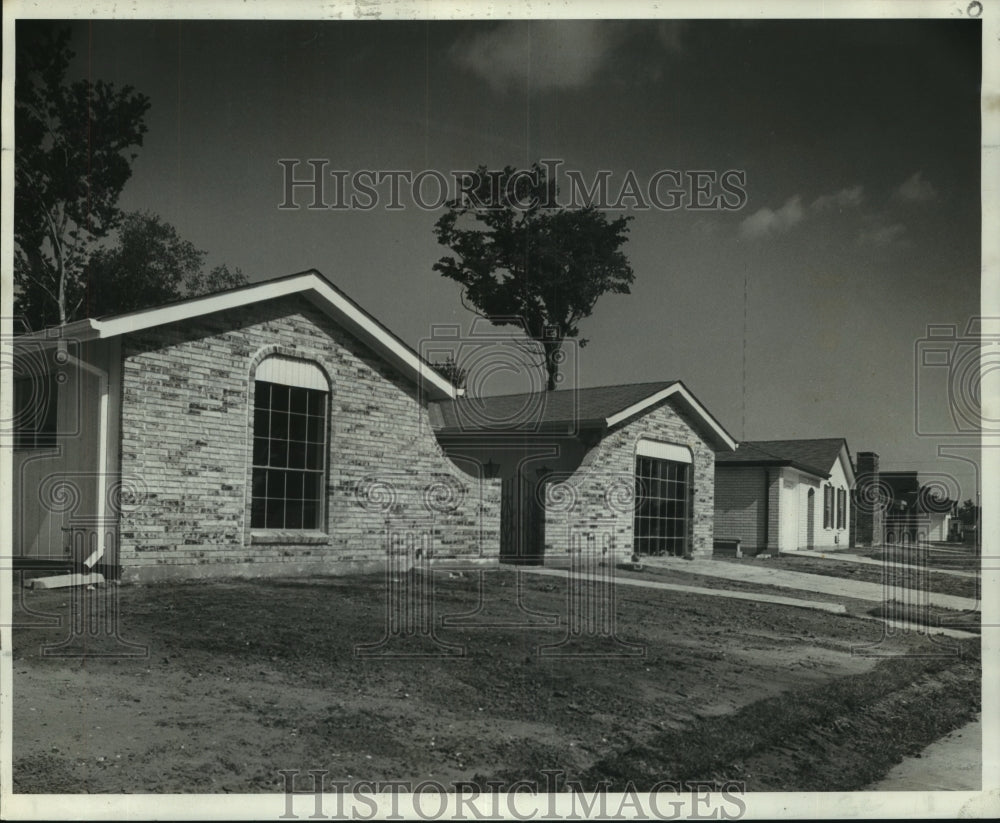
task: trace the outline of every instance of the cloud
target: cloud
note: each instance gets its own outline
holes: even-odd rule
[[[894,193],[894,197],[899,200],[912,203],[927,202],[936,199],[937,191],[931,183],[923,179],[921,171],[917,171],[899,186]]]
[[[850,208],[857,208],[862,204],[864,197],[863,186],[859,184],[851,187],[846,187],[835,192],[818,196],[806,209],[802,205],[800,194],[792,196],[778,209],[762,208],[742,221],[740,225],[740,235],[745,238],[756,238],[788,230],[805,220],[811,214],[820,213],[833,209],[840,211]]]
[[[907,229],[905,225],[901,223],[895,223],[887,225],[879,226],[862,231],[858,238],[861,243],[873,245],[882,247],[890,245],[898,240],[906,233]]]
[[[739,227],[741,236],[751,238],[761,237],[773,232],[781,232],[786,231],[803,220],[805,215],[800,196],[796,195],[787,200],[779,209],[762,208],[743,220]]]
[[[495,89],[500,91],[529,85],[536,90],[574,89],[582,87],[598,73],[611,50],[622,38],[622,26],[606,21],[586,21],[531,20],[506,22],[458,41],[452,46],[451,57],[461,66],[485,80]]]
[[[841,209],[858,207],[863,201],[863,188],[860,184],[849,188],[845,188],[831,194],[821,195],[814,200],[810,207],[813,211],[824,211],[831,208]]]

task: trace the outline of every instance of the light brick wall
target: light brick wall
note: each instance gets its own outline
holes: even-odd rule
[[[754,467],[741,468],[728,466],[717,466],[715,473],[715,500],[714,535],[721,540],[740,539],[743,553],[755,553],[765,547],[766,536],[765,519],[765,469]]]
[[[415,385],[305,300],[297,295],[127,335],[123,347],[122,474],[136,479],[146,491],[145,498],[124,508],[120,528],[121,558],[126,577],[261,573],[264,568],[295,571],[381,561],[385,558],[387,529],[431,535],[434,555],[489,559],[498,556],[500,481],[480,481],[463,473],[442,454]],[[299,357],[316,362],[331,378],[326,535],[300,542],[252,540],[249,519],[254,367],[270,353]],[[369,499],[358,494],[364,480],[382,481]]]
[[[620,560],[630,557],[633,550],[634,510],[631,497],[634,493],[635,456],[638,440],[645,439],[686,446],[691,450],[693,462],[692,476],[693,490],[690,520],[689,549],[696,556],[708,556],[712,553],[715,455],[685,411],[674,406],[669,398],[650,411],[613,429],[588,451],[579,468],[566,479],[567,495],[550,500],[546,510],[545,551],[547,558],[565,557],[574,538],[577,546],[602,553],[606,548]],[[603,544],[604,536],[611,538],[610,545]],[[587,537],[592,536],[593,542],[588,544]]]

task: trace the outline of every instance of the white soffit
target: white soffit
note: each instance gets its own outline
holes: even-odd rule
[[[637,455],[689,464],[693,462],[691,451],[688,447],[674,444],[645,439],[641,439],[637,445]]]

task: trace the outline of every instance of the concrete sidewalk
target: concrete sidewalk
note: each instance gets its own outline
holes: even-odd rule
[[[836,614],[846,614],[846,608],[843,604],[799,599],[782,596],[747,592],[737,592],[724,589],[715,589],[632,578],[623,576],[616,573],[613,578],[615,584],[689,593],[733,599],[747,600],[762,603],[768,603],[820,610]],[[569,573],[568,569],[536,566],[519,566],[519,571],[548,576],[567,577]],[[596,574],[576,573],[574,578],[598,582],[602,582],[608,579]]]
[[[906,758],[896,766],[880,781],[867,788],[873,791],[919,791],[980,790],[982,781],[982,721],[978,719],[952,732],[925,748],[919,756]]]
[[[880,603],[885,600],[886,590],[882,584],[858,581],[824,575],[790,571],[768,566],[767,560],[745,561],[739,564],[709,559],[653,558],[643,557],[643,564],[684,572],[759,584],[797,589],[806,592],[820,593]],[[971,598],[927,592],[926,596],[930,605],[959,611],[979,610],[979,601]]]
[[[849,553],[826,553],[815,550],[797,550],[793,552],[787,552],[788,556],[796,557],[801,556],[829,560],[839,560],[866,565],[881,566],[888,565],[895,568],[906,569],[917,569],[921,567],[909,564],[882,561]],[[928,571],[935,574],[940,574],[973,579],[979,577],[978,573],[928,567]]]

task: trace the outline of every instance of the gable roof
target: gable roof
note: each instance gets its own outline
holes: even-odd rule
[[[854,474],[848,447],[845,438],[821,438],[813,439],[755,441],[741,442],[735,452],[718,456],[716,464],[755,466],[789,466],[826,479],[830,477],[833,466],[840,457],[844,455],[845,471],[849,481],[853,486]]]
[[[426,390],[430,399],[445,399],[457,397],[457,393],[451,382],[441,375],[411,347],[329,281],[317,269],[310,270],[196,297],[187,298],[145,309],[97,318],[89,318],[17,337],[14,342],[42,342],[69,339],[80,341],[109,338],[167,324],[294,294],[301,295]]]
[[[729,451],[736,447],[735,441],[679,380],[662,381],[482,397],[463,396],[455,400],[436,403],[431,405],[431,422],[439,435],[477,434],[513,430],[559,432],[582,429],[600,429],[609,428],[627,420],[670,397],[690,412],[716,446]]]

